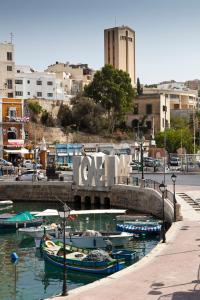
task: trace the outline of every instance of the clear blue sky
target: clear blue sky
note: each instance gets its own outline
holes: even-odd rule
[[[29,64],[37,69],[42,70],[55,61],[75,63],[88,63],[92,68],[97,69],[102,67],[104,63],[104,55],[103,34],[104,28],[115,27],[115,17],[117,26],[128,25],[136,31],[136,73],[142,83],[150,83],[173,79],[180,81],[191,79],[200,78],[200,0],[194,0],[75,0],[11,0],[1,1],[0,10],[0,41],[8,41],[10,31],[14,34],[16,64]]]

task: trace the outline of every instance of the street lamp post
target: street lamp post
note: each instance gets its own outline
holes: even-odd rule
[[[171,179],[173,183],[173,198],[174,212],[174,222],[176,222],[176,202],[177,204],[175,193],[175,189],[176,177],[177,177],[174,173],[171,175]]]
[[[166,189],[166,187],[163,181],[159,186],[159,188],[162,194],[162,242],[164,243],[166,242],[165,229],[165,217],[164,202],[164,196]]]
[[[69,216],[70,212],[70,207],[65,203],[64,202],[63,209],[64,213],[63,230],[63,239],[64,255],[64,264],[63,268],[64,266],[63,273],[63,283],[62,292],[62,296],[66,296],[68,295],[67,288],[67,281],[66,264],[66,238],[65,240],[66,236],[65,237],[66,218]]]
[[[141,150],[140,149],[141,153],[141,164],[142,178],[141,178],[143,181],[144,177],[144,163],[143,148],[143,142],[142,140],[140,144]]]

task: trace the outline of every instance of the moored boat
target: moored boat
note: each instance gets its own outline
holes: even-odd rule
[[[58,267],[62,268],[66,267],[68,270],[79,271],[79,272],[92,273],[108,275],[118,271],[122,269],[125,265],[125,260],[112,259],[105,251],[99,250],[93,250],[87,254],[80,252],[73,252],[66,254],[66,259],[64,264],[63,250],[60,253],[60,249],[56,249],[53,254],[52,250],[49,251],[48,248],[43,248],[44,260]]]
[[[18,233],[35,238],[37,238],[41,239],[44,234],[46,233],[50,234],[54,234],[57,227],[57,226],[54,222],[53,224],[47,225],[43,225],[34,227],[34,226],[26,228],[20,228],[18,229]]]
[[[27,211],[20,213],[13,216],[8,216],[6,219],[5,214],[1,217],[0,215],[0,231],[1,229],[10,230],[17,230],[18,228],[25,227],[38,226],[42,224],[42,220],[41,218],[37,218],[35,217]]]
[[[116,232],[112,232],[111,234],[107,233],[102,233],[98,231],[91,230],[87,230],[83,232],[67,232],[65,237],[66,243],[67,244],[71,245],[78,248],[86,248],[90,249],[105,248],[107,247],[108,241],[111,242],[112,246],[115,247],[123,246],[127,244],[130,240],[132,238],[132,234],[124,232],[120,233]],[[60,236],[57,240],[62,242],[63,240],[63,235],[60,235]]]
[[[161,230],[161,224],[160,224],[157,222],[128,222],[130,223],[118,224],[116,225],[116,229],[117,231],[126,232],[137,234],[150,234],[150,235],[154,234],[158,234]]]

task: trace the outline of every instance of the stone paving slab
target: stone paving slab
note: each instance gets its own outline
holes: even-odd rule
[[[181,205],[183,217],[183,221],[173,224],[167,234],[167,244],[160,243],[152,250],[150,254],[137,263],[126,269],[120,272],[103,279],[77,289],[70,291],[68,297],[54,297],[54,299],[83,300],[143,300],[193,300],[200,299],[200,213],[196,212],[192,207],[177,195],[177,200]],[[183,187],[180,192],[190,193],[191,198],[194,191],[192,187]],[[196,198],[196,191],[193,197]],[[179,191],[177,186],[177,193]]]

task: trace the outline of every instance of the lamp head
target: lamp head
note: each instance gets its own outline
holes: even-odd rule
[[[176,177],[177,177],[174,173],[171,175],[171,179],[174,184],[176,181]]]
[[[159,186],[160,191],[163,193],[165,192],[166,188],[165,184],[164,183],[163,181]]]

